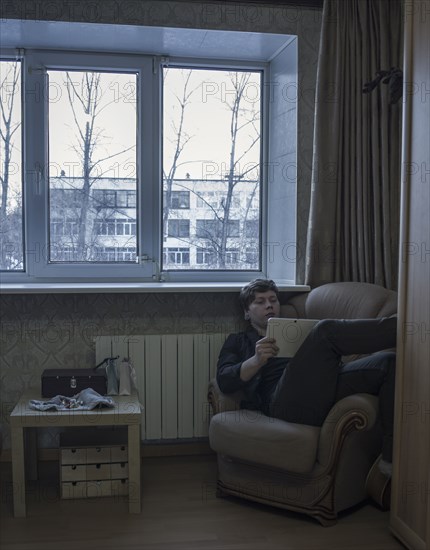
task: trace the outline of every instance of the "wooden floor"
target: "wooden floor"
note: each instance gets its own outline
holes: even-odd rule
[[[41,464],[40,480],[37,485],[28,485],[27,518],[12,518],[11,480],[10,463],[2,463],[0,470],[2,484],[0,544],[1,550],[211,550],[362,550],[393,550],[404,548],[389,532],[388,515],[369,503],[342,515],[337,525],[325,529],[315,521],[303,516],[233,498],[217,498],[215,494],[216,466],[215,458],[211,456],[144,458],[142,488],[143,507],[141,515],[129,515],[126,500],[110,498],[68,501],[58,499],[58,463],[46,462]]]

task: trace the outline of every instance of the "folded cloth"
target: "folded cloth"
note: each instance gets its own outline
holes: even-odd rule
[[[116,405],[112,398],[100,395],[100,394],[91,388],[87,388],[72,397],[69,397],[58,395],[48,400],[30,400],[29,405],[31,409],[44,411],[53,409],[58,411],[81,410],[91,410],[97,407],[104,406],[112,408]]]

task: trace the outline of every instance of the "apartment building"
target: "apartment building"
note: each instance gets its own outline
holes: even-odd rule
[[[260,209],[259,180],[236,181],[229,205],[227,201],[229,184],[227,179],[204,180],[188,178],[172,180],[169,190],[163,192],[163,224],[162,261],[164,270],[195,269],[257,269],[259,264]],[[85,189],[83,177],[61,177],[50,178],[50,257],[53,262],[85,261],[92,262],[135,262],[139,260],[139,250],[137,221],[138,195],[135,178],[96,178],[90,184],[88,193]]]

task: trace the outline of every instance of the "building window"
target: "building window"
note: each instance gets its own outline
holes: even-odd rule
[[[67,218],[65,219],[51,218],[51,231],[53,235],[60,236],[69,236],[76,237],[79,232],[79,227],[80,223],[78,219],[73,219]]]
[[[121,190],[117,191],[106,189],[95,189],[92,194],[95,207],[101,209],[109,207],[136,208],[136,189],[128,190]],[[115,178],[115,181],[111,178],[106,179],[98,178],[98,186],[104,185],[105,186],[113,185],[117,186],[120,183],[125,186],[135,186],[135,181],[124,178]]]
[[[245,254],[245,262],[248,263],[252,265],[255,263],[256,259],[256,248],[250,248],[250,247],[246,249]]]
[[[182,238],[189,237],[190,233],[190,220],[174,219],[169,219],[168,222],[168,236],[173,237]]]
[[[196,203],[197,208],[202,208],[206,210],[210,209],[216,211],[224,207],[225,203],[225,196],[222,190],[218,191],[202,191],[197,194],[197,198]],[[238,194],[234,194],[231,198],[231,208],[240,208],[240,197]]]
[[[247,238],[254,239],[258,239],[259,229],[259,224],[258,220],[246,220],[245,223],[245,235]]]
[[[216,257],[215,251],[211,249],[199,248],[197,248],[196,259],[197,264],[202,265],[211,265],[214,261]]]
[[[206,219],[202,220],[198,219],[196,222],[196,237],[207,239],[217,243],[222,236],[224,225],[222,221],[214,219]],[[227,220],[227,226],[226,237],[240,237],[240,220]]]
[[[117,246],[108,246],[104,247],[95,247],[95,253],[97,261],[112,262],[126,262],[135,261],[136,250],[133,248]]]
[[[240,263],[240,253],[238,249],[227,249],[226,252],[226,256],[225,261],[227,265],[239,265]]]
[[[190,209],[190,191],[172,191],[170,199],[170,209]]]
[[[180,248],[170,247],[163,250],[163,263],[168,264],[173,267],[181,265],[182,266],[188,266],[190,263],[190,253],[189,248]]]
[[[94,231],[95,235],[100,236],[104,236],[108,235],[115,236],[136,236],[136,220],[132,219],[125,219],[119,218],[117,219],[112,219],[96,220],[94,224]]]
[[[210,220],[202,220],[198,219],[196,222],[196,237],[204,239],[208,239],[210,240],[218,238],[218,232],[221,226],[217,221],[212,219]]]

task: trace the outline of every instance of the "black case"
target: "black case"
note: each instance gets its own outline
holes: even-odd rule
[[[71,397],[83,390],[87,388],[92,388],[101,395],[106,395],[107,389],[107,382],[105,369],[96,370],[92,369],[47,369],[43,371],[41,379],[41,389],[42,397],[50,398],[59,395]]]

